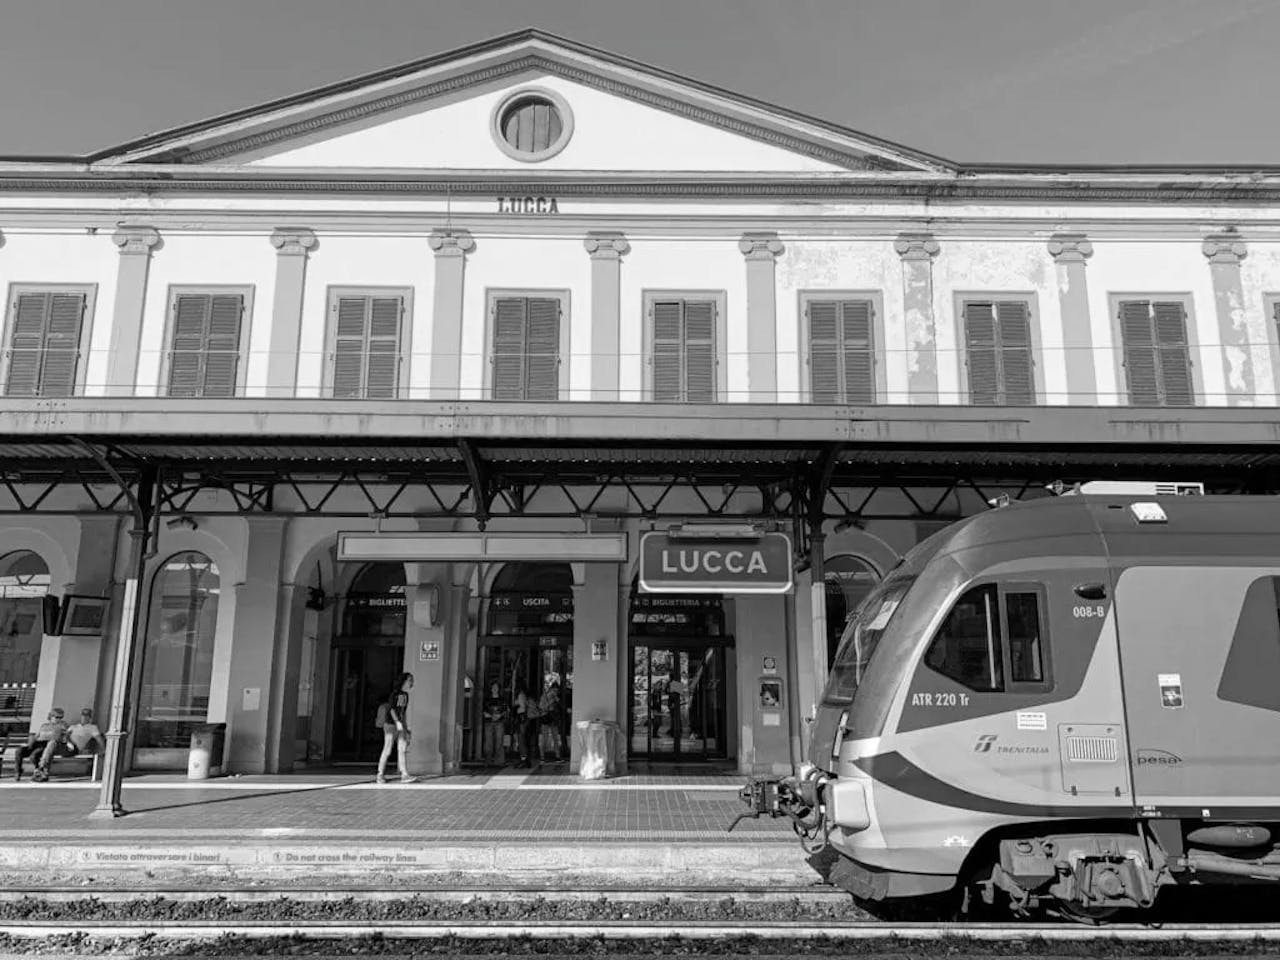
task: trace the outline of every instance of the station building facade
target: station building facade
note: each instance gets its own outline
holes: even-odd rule
[[[6,291],[0,383],[0,722],[26,729],[55,705],[107,714],[120,669],[116,650],[137,609],[126,757],[131,769],[182,769],[194,725],[227,723],[226,768],[249,773],[375,760],[382,741],[374,710],[399,672],[413,671],[411,767],[431,773],[482,760],[481,708],[488,693],[563,687],[562,732],[594,718],[618,723],[630,760],[718,762],[749,772],[786,772],[803,758],[805,728],[844,616],[905,551],[946,522],[988,507],[989,493],[1036,494],[1048,478],[1208,479],[1222,489],[1271,489],[1280,345],[1280,170],[966,167],[555,37],[529,31],[79,157],[0,160],[0,287]],[[791,538],[788,591],[641,589],[641,538],[653,531],[689,553],[781,532]],[[143,494],[152,499],[139,578],[129,564]],[[45,617],[43,596],[62,598],[60,617]]]

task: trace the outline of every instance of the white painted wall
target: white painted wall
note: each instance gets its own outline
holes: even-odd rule
[[[1116,355],[1121,348],[1110,308],[1111,294],[1191,294],[1195,329],[1187,331],[1198,340],[1199,348],[1192,358],[1203,394],[1200,403],[1211,406],[1225,405],[1225,382],[1211,273],[1198,241],[1094,241],[1095,254],[1088,262],[1089,297],[1096,372],[1101,404],[1128,404],[1127,396],[1119,392],[1121,384],[1117,382]]]
[[[268,234],[248,233],[225,235],[202,235],[162,230],[162,246],[153,252],[148,279],[138,365],[137,396],[161,396],[166,392],[161,380],[164,354],[169,345],[164,342],[171,286],[227,286],[252,287],[252,301],[243,320],[249,324],[249,357],[245,380],[247,395],[264,396],[269,335],[274,288],[276,251],[270,244]]]
[[[1044,241],[944,240],[933,264],[933,282],[939,399],[942,404],[956,404],[967,396],[967,372],[961,326],[955,303],[957,293],[1026,294],[1035,301],[1033,311],[1038,315],[1041,356],[1037,358],[1040,389],[1036,400],[1043,404],[1063,404],[1066,400],[1066,367],[1062,349],[1062,327],[1055,268]]]
[[[621,273],[620,338],[620,399],[624,401],[642,401],[645,378],[644,330],[649,321],[643,310],[644,291],[724,291],[726,295],[727,327],[727,370],[719,370],[718,375],[730,401],[744,401],[748,399],[746,285],[746,267],[744,258],[737,246],[738,234],[704,239],[646,237],[631,239],[631,251],[623,260]]]
[[[1243,304],[1249,324],[1258,405],[1280,405],[1280,380],[1277,376],[1276,364],[1280,362],[1280,332],[1268,300],[1280,295],[1280,242],[1250,242],[1247,256],[1241,265],[1241,278],[1244,297]]]
[[[562,356],[562,384],[566,382],[564,365],[568,366],[568,393],[562,392],[562,399],[590,400],[590,285],[591,273],[590,260],[580,238],[541,237],[532,236],[520,239],[477,236],[475,250],[468,256],[465,269],[460,390],[462,399],[485,399],[490,395],[485,389],[489,359],[487,303],[488,290],[569,291],[569,296],[565,311],[569,325],[568,354]]]
[[[780,402],[797,402],[807,397],[809,372],[803,361],[804,318],[800,310],[800,293],[826,290],[876,292],[882,296],[885,315],[882,319],[885,332],[884,352],[888,395],[881,402],[906,403],[907,371],[901,260],[888,240],[841,241],[787,237],[782,237],[785,249],[777,264],[777,302],[776,331],[778,354],[777,378]]]
[[[651,170],[830,171],[840,167],[551,75],[531,72],[515,82],[506,82],[470,96],[380,122],[252,161],[255,165],[279,167],[382,167],[470,169]],[[566,147],[555,156],[531,165],[510,157],[496,146],[490,133],[490,116],[496,105],[512,92],[530,86],[548,88],[566,99],[574,117],[574,133]]]
[[[52,283],[73,285],[96,284],[94,314],[85,318],[89,326],[88,355],[80,361],[86,364],[85,395],[102,395],[107,372],[107,355],[118,268],[118,250],[107,233],[90,234],[86,231],[66,232],[28,232],[5,229],[0,250],[0,289],[5,292],[5,322],[9,317],[12,284]]]
[[[434,290],[435,259],[424,235],[388,236],[366,236],[318,232],[319,244],[309,257],[305,284],[298,379],[298,396],[316,397],[321,395],[326,344],[328,289],[333,286],[380,286],[409,288],[412,292],[409,356],[400,374],[411,398],[425,398],[429,384],[429,356],[431,349],[431,321]]]

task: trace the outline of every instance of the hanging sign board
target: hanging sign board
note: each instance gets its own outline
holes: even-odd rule
[[[790,592],[793,584],[791,541],[785,533],[769,532],[742,538],[684,538],[661,532],[648,532],[641,537],[639,587],[642,592],[669,592],[739,594],[761,593],[778,594]]]

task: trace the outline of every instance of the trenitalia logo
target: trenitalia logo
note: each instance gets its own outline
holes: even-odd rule
[[[974,753],[986,753],[990,752],[997,739],[997,735],[991,734],[985,734],[978,737],[973,749]]]

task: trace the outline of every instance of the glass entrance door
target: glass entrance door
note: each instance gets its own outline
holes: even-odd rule
[[[383,746],[384,732],[375,725],[377,706],[387,698],[398,675],[403,669],[403,646],[339,646],[333,650],[333,673],[336,687],[334,700],[331,757],[334,762],[376,762]]]
[[[518,756],[518,746],[512,738],[518,736],[514,721],[514,701],[516,692],[522,688],[531,699],[538,700],[553,683],[560,687],[560,705],[558,713],[551,720],[558,728],[562,744],[568,744],[573,697],[573,655],[571,639],[558,637],[524,638],[491,636],[485,638],[480,648],[481,705],[491,696],[492,685],[497,683],[501,700],[507,707],[508,719],[503,732],[507,745],[507,757]],[[483,743],[475,742],[472,752],[471,760],[490,760],[482,755]]]
[[[725,645],[699,641],[682,641],[664,638],[633,638],[631,664],[630,755],[652,759],[674,761],[724,758],[726,754],[725,719]]]

